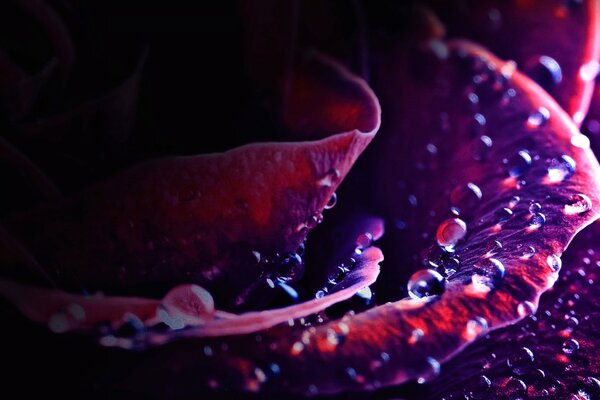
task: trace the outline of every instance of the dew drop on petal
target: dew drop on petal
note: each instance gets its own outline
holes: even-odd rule
[[[581,215],[586,213],[591,210],[592,206],[591,199],[587,195],[581,194],[575,194],[571,196],[566,204],[565,204],[563,212],[567,215]]]
[[[468,341],[471,341],[482,335],[488,328],[487,320],[481,317],[477,317],[468,321],[465,328],[463,332],[463,338]]]
[[[537,212],[536,213],[532,213],[529,220],[529,228],[527,228],[531,231],[536,230],[540,228],[545,224],[546,220],[546,218],[544,214]]]
[[[576,169],[576,164],[575,160],[571,157],[567,155],[562,155],[561,157],[550,160],[547,172],[548,181],[551,183],[558,183],[572,176]]]
[[[579,77],[585,82],[590,82],[594,80],[598,74],[600,69],[600,65],[597,61],[593,60],[582,65],[579,70]]]
[[[545,124],[550,118],[550,113],[547,108],[543,107],[539,107],[537,110],[530,114],[527,120],[527,128],[532,129],[538,128]]]
[[[524,301],[524,302],[518,304],[517,309],[518,315],[523,318],[527,316],[531,315],[535,313],[535,306],[532,302],[528,301]]]
[[[336,205],[337,201],[337,196],[335,192],[334,192],[328,202],[325,206],[324,209],[329,210],[327,209],[331,209]]]
[[[570,355],[572,354],[579,349],[580,345],[578,341],[574,339],[568,339],[562,343],[562,350],[564,354]]]
[[[431,357],[427,357],[426,361],[425,366],[419,373],[417,379],[417,383],[422,384],[428,382],[437,377],[440,373],[440,363],[435,359]]]
[[[420,299],[426,297],[443,294],[445,287],[445,282],[443,276],[436,271],[429,269],[423,269],[415,272],[409,279],[407,287],[409,296],[414,299]]]
[[[527,150],[520,150],[514,155],[508,159],[505,160],[505,162],[508,174],[512,177],[519,177],[523,175],[531,168],[532,160],[531,156]]]
[[[545,55],[540,56],[536,56],[529,59],[525,64],[524,70],[527,74],[530,77],[547,91],[550,91],[562,82],[563,78],[561,68],[558,62],[554,59]]]
[[[559,256],[555,255],[556,254],[552,254],[548,256],[546,260],[548,265],[554,272],[558,272],[561,268],[562,266],[562,262]]]
[[[503,264],[498,259],[489,257],[491,258],[485,258],[481,260],[474,265],[474,270],[477,275],[483,276],[487,277],[494,286],[495,286],[504,278],[505,274],[505,268]]]
[[[452,218],[443,221],[438,227],[436,233],[436,239],[438,244],[443,247],[451,247],[455,246],[458,242],[466,236],[467,231],[467,227],[464,221],[458,218]]]
[[[482,198],[482,190],[475,184],[471,182],[464,185],[459,185],[453,189],[450,195],[450,201],[451,209],[458,215],[464,214],[474,209]]]
[[[474,141],[473,146],[473,150],[472,154],[473,158],[478,161],[482,161],[486,159],[493,145],[493,141],[489,136],[485,135],[481,135],[479,138]]]
[[[511,368],[512,372],[518,375],[525,375],[529,373],[532,369],[535,358],[533,353],[528,347],[522,347],[518,349],[507,358],[507,364],[509,368]]]
[[[590,140],[586,135],[582,134],[577,134],[573,136],[572,136],[570,141],[573,146],[576,147],[583,149],[587,149],[590,148]]]

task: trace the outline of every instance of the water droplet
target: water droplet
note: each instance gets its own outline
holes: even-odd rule
[[[288,253],[276,267],[276,276],[277,280],[284,282],[292,282],[296,281],[302,277],[305,269],[303,261],[299,254],[295,253]]]
[[[562,82],[563,77],[561,68],[558,62],[554,59],[545,55],[540,56],[536,56],[529,59],[525,64],[524,70],[526,74],[539,84],[543,88],[550,93],[558,85]]]
[[[534,214],[540,212],[542,207],[541,208],[541,204],[536,202],[532,202],[529,207],[528,209],[531,214]]]
[[[511,368],[512,372],[518,375],[525,375],[529,373],[532,369],[535,358],[533,352],[529,348],[525,347],[521,347],[508,357],[507,362],[508,367]]]
[[[331,209],[336,205],[337,201],[337,194],[334,192],[328,202],[325,206],[324,209],[329,210],[327,209]]]
[[[600,69],[600,65],[597,61],[593,60],[582,65],[579,70],[579,77],[585,82],[590,82],[594,80],[598,74]]]
[[[316,182],[320,186],[328,187],[332,187],[337,181],[340,178],[341,174],[339,170],[335,169],[330,169],[323,178]]]
[[[531,315],[535,313],[535,306],[532,302],[528,301],[524,301],[524,302],[518,304],[517,309],[518,315],[523,318],[527,316]]]
[[[536,230],[543,226],[546,222],[546,218],[544,214],[540,213],[534,213],[530,215],[529,224],[529,230]]]
[[[458,218],[452,218],[443,221],[438,227],[436,233],[436,239],[438,244],[443,247],[453,247],[461,240],[466,236],[467,231],[467,227],[464,221]]]
[[[445,282],[443,277],[436,271],[429,269],[423,269],[415,272],[410,278],[407,286],[410,297],[414,299],[420,299],[426,297],[437,295],[441,295],[445,289]]]
[[[419,328],[416,329],[415,329],[411,332],[411,336],[407,340],[409,344],[413,345],[419,341],[420,341],[424,334],[423,330]]]
[[[548,256],[546,261],[548,265],[554,272],[558,272],[561,268],[562,264],[562,262],[559,256],[553,254]]]
[[[514,155],[510,158],[504,161],[506,165],[508,174],[512,177],[519,177],[523,175],[531,168],[532,160],[531,156],[527,150],[520,150]]]
[[[477,317],[468,321],[465,328],[463,332],[463,338],[468,341],[471,341],[482,335],[488,328],[487,320],[481,317]]]
[[[509,208],[501,208],[495,212],[495,216],[497,217],[497,222],[501,224],[504,223],[510,219],[513,215],[513,211]]]
[[[418,373],[417,380],[418,383],[421,384],[425,383],[433,379],[439,375],[440,371],[440,363],[435,359],[431,357],[427,357],[425,367]]]
[[[460,262],[459,258],[451,257],[446,260],[442,260],[441,267],[443,268],[445,275],[449,277],[458,271],[460,267]]]
[[[486,124],[486,119],[483,115],[479,113],[476,113],[473,115],[473,119],[470,132],[471,136],[474,137],[482,134],[485,128]]]
[[[366,287],[361,289],[357,291],[356,295],[361,298],[367,301],[368,302],[370,302],[372,299],[373,293],[372,295],[372,290],[368,286]]]
[[[327,293],[326,289],[319,289],[315,294],[315,298],[318,299],[323,298]]]
[[[491,240],[486,243],[485,249],[486,251],[485,255],[486,257],[490,257],[495,255],[502,251],[503,246],[502,245],[500,241],[496,240]]]
[[[485,258],[477,262],[474,266],[474,272],[478,275],[487,277],[495,288],[505,276],[505,268],[503,264],[498,259],[494,258]]]
[[[558,183],[572,176],[576,169],[576,164],[575,160],[571,157],[567,155],[563,155],[558,158],[554,158],[549,161],[549,165],[547,171],[547,175],[549,183]]]
[[[505,107],[510,103],[512,99],[516,97],[516,90],[513,88],[509,88],[502,96],[501,100],[500,102],[501,106]]]
[[[570,355],[572,354],[579,349],[580,345],[578,341],[574,339],[568,339],[563,342],[562,346],[562,350],[564,354]]]
[[[591,199],[587,195],[581,194],[573,194],[569,199],[567,203],[564,207],[564,214],[569,215],[581,215],[587,213],[592,208]]]
[[[527,389],[527,385],[520,379],[514,377],[510,377],[502,387],[512,396],[526,394],[525,393]],[[517,399],[520,397],[515,397],[513,398]],[[511,399],[514,397],[510,397]]]
[[[486,160],[489,153],[493,145],[493,141],[489,136],[485,135],[481,135],[473,144],[473,158],[477,161],[481,161]]]
[[[508,204],[508,208],[513,209],[520,201],[521,200],[519,196],[514,196],[509,200]]]
[[[466,185],[459,185],[453,189],[450,195],[450,203],[452,211],[457,215],[466,214],[470,214],[476,207],[482,197],[481,189],[475,184],[470,182]]]
[[[537,110],[530,114],[527,120],[527,128],[532,129],[538,128],[545,124],[550,118],[550,113],[547,108],[543,107],[539,107]]]

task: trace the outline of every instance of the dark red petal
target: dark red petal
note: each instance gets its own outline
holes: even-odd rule
[[[572,1],[555,0],[551,1],[538,0],[492,1],[473,1],[463,2],[433,2],[444,23],[447,23],[449,36],[466,36],[486,46],[503,58],[515,60],[522,70],[535,76],[536,57],[549,56],[558,62],[562,71],[562,83],[545,87],[574,120],[577,124],[581,124],[588,110],[594,88],[594,79],[597,73],[600,56],[600,2],[596,0]]]
[[[117,287],[154,284],[167,285],[182,282],[195,282],[211,289],[216,284],[222,284],[222,295],[232,296],[260,274],[257,258],[294,251],[320,219],[320,214],[356,159],[372,139],[379,126],[379,104],[366,84],[329,59],[313,58],[313,71],[323,75],[318,80],[326,86],[320,88],[313,86],[315,100],[322,96],[336,102],[346,93],[351,93],[354,104],[363,103],[354,116],[340,123],[338,113],[316,115],[315,118],[330,118],[337,122],[317,121],[311,126],[338,127],[342,132],[317,141],[289,143],[256,143],[231,150],[226,153],[161,159],[140,165],[65,202],[49,206],[12,220],[9,225],[36,256],[57,273],[57,280],[71,286]],[[316,100],[326,108],[329,103]]]
[[[311,394],[370,389],[418,378],[424,381],[436,375],[440,362],[444,362],[485,332],[513,323],[526,315],[527,307],[535,309],[540,294],[553,285],[560,267],[559,256],[575,234],[599,215],[600,193],[597,183],[600,167],[589,149],[578,147],[580,135],[574,123],[549,95],[522,74],[477,46],[462,41],[449,44],[450,57],[434,66],[432,76],[418,82],[401,74],[411,71],[400,64],[389,65],[387,97],[396,101],[383,104],[397,111],[387,125],[384,140],[379,143],[385,169],[378,169],[380,198],[389,198],[390,221],[395,213],[415,214],[417,223],[404,247],[399,234],[388,236],[398,249],[387,262],[382,274],[398,286],[398,274],[412,265],[397,254],[405,252],[409,260],[423,233],[434,234],[436,226],[450,214],[447,199],[455,185],[475,180],[483,192],[482,203],[473,208],[474,216],[467,221],[468,235],[465,242],[457,245],[455,254],[462,264],[457,273],[447,279],[445,292],[426,301],[407,298],[379,306],[365,312],[313,327],[298,329],[280,327],[265,331],[261,334],[208,341],[190,339],[175,343],[146,369],[140,371],[140,379],[158,365],[168,365],[178,371],[193,371],[194,378],[202,376],[209,387],[240,388],[246,390],[279,390]],[[484,161],[473,160],[472,151],[478,143],[470,138],[472,110],[465,112],[460,100],[466,84],[477,72],[482,74],[482,83],[477,89],[482,101],[480,112],[487,117],[487,131],[495,143]],[[488,242],[493,239],[500,241],[504,249],[495,256],[505,266],[505,277],[496,281],[478,282],[474,265],[489,258]],[[413,152],[438,137],[436,162],[408,170],[399,167],[407,147]],[[522,177],[525,183],[509,177],[501,161],[524,148],[529,149],[533,159],[530,168]],[[567,154],[578,164],[571,175],[559,181],[548,175],[548,161]],[[576,193],[583,193],[591,199],[592,207],[573,213],[565,206]],[[529,114],[545,106],[551,117],[533,131],[526,124]],[[497,223],[497,212],[517,194],[522,198],[513,207],[513,218],[504,224]],[[539,201],[546,216],[545,226],[530,225],[530,201]],[[440,138],[435,117],[446,109],[453,127]],[[190,381],[161,369],[160,374],[170,386],[175,382],[189,389]],[[511,87],[516,91],[505,105],[496,94],[496,78],[501,80],[499,95]],[[414,210],[403,209],[402,197],[412,192],[418,204]],[[397,136],[408,127],[415,133],[404,137]],[[393,76],[405,86],[394,86]],[[522,246],[534,246],[534,254]],[[402,140],[413,140],[411,147]]]

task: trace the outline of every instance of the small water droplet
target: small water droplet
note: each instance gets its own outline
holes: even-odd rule
[[[568,355],[571,355],[576,351],[579,349],[580,345],[578,341],[574,339],[568,339],[564,341],[562,345],[562,352]]]
[[[464,221],[458,218],[452,218],[443,221],[438,227],[436,231],[436,239],[438,244],[443,247],[453,247],[461,240],[466,236],[467,231],[467,227]]]
[[[487,122],[485,117],[481,114],[480,113],[476,113],[473,115],[473,119],[471,124],[470,133],[472,137],[474,137],[482,134],[485,128]]]
[[[509,368],[511,368],[512,372],[518,375],[525,375],[529,373],[532,369],[535,358],[533,353],[528,347],[522,347],[518,349],[507,358],[507,364]]]
[[[442,260],[441,266],[443,269],[446,276],[449,277],[454,274],[459,270],[460,266],[460,260],[455,257],[451,257],[446,260]]]
[[[494,258],[485,258],[477,262],[474,266],[474,270],[475,274],[489,278],[490,281],[495,288],[505,276],[505,268],[503,264],[498,259]]]
[[[495,213],[495,215],[497,219],[497,223],[501,223],[500,224],[504,223],[510,219],[513,215],[513,211],[509,208],[499,208]]]
[[[361,250],[362,250],[370,246],[372,243],[373,238],[371,233],[367,232],[366,232],[359,235],[356,240],[356,247]]]
[[[336,205],[337,201],[337,194],[334,192],[329,200],[325,206],[324,209],[328,210],[333,208]]]
[[[523,175],[531,168],[532,160],[531,156],[527,150],[520,150],[514,155],[505,161],[506,166],[508,174],[512,177],[519,177]]]
[[[322,298],[327,294],[326,289],[319,289],[315,294],[315,298],[318,299]]]
[[[527,316],[531,315],[535,313],[535,306],[532,302],[528,301],[524,301],[524,302],[518,304],[517,309],[518,315],[523,318]]]
[[[426,297],[443,294],[445,287],[445,281],[441,274],[431,269],[423,269],[415,272],[410,278],[407,286],[410,297],[414,299],[420,299]]]
[[[546,261],[548,265],[554,272],[558,272],[561,268],[562,264],[562,262],[559,256],[553,254],[548,256]]]
[[[440,372],[440,363],[435,359],[431,357],[427,357],[425,361],[426,361],[425,365],[418,374],[417,379],[417,383],[421,384],[425,383],[439,376]]]
[[[571,157],[567,155],[563,155],[558,158],[554,158],[550,160],[547,170],[547,178],[550,183],[558,183],[572,176],[576,169],[576,164],[575,160]]]
[[[527,128],[532,129],[538,128],[545,124],[550,118],[550,113],[547,108],[543,107],[539,107],[537,110],[530,114],[527,120]]]
[[[463,338],[468,341],[471,341],[482,335],[488,328],[487,320],[481,317],[477,317],[468,321],[465,328],[463,332]]]
[[[475,209],[482,197],[481,189],[474,183],[470,182],[465,185],[459,185],[453,189],[450,195],[450,203],[452,211],[457,215],[465,214],[468,215]]]
[[[485,135],[481,135],[473,144],[473,158],[477,161],[481,161],[486,160],[493,145],[493,141],[489,136]]]
[[[521,200],[519,196],[514,196],[509,200],[508,204],[508,208],[513,209],[520,201]]]
[[[554,59],[545,55],[540,56],[535,56],[529,59],[525,64],[524,70],[526,74],[539,84],[543,88],[550,93],[563,81],[562,71],[558,62]]]
[[[540,203],[534,202],[532,202],[529,206],[529,208],[528,209],[530,214],[535,214],[540,212],[542,207]]]
[[[570,197],[567,203],[564,207],[564,214],[569,215],[581,215],[586,213],[591,210],[592,206],[591,199],[587,195],[581,194],[575,194]]]
[[[590,82],[594,80],[598,74],[600,69],[600,65],[597,61],[593,60],[582,65],[579,70],[579,77],[585,82]]]
[[[495,255],[502,251],[503,246],[502,245],[500,241],[496,240],[491,240],[486,243],[485,249],[486,251],[485,255],[486,257],[490,257]]]
[[[540,228],[545,224],[546,220],[546,218],[544,214],[540,213],[532,213],[529,220],[529,230],[536,230]]]

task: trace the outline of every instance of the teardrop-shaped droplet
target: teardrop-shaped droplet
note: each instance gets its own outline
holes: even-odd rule
[[[445,287],[445,281],[441,274],[434,270],[428,269],[423,269],[415,272],[409,279],[407,287],[409,296],[415,299],[420,299],[426,297],[443,294]]]

